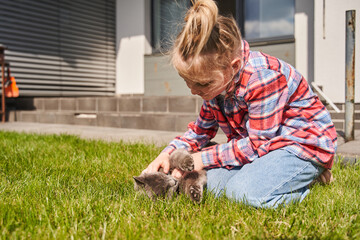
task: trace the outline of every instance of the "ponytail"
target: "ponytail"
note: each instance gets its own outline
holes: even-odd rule
[[[171,61],[175,68],[184,75],[192,74],[194,68],[201,68],[198,63],[206,62],[217,69],[224,68],[229,65],[233,56],[241,46],[241,36],[235,20],[231,17],[225,17],[218,14],[218,8],[216,4],[213,0],[195,0],[192,7],[188,11],[184,19],[185,22],[182,30],[176,38],[171,54]]]
[[[190,56],[195,56],[199,55],[202,49],[206,48],[207,43],[209,38],[212,33],[218,17],[218,9],[214,1],[201,1],[197,1],[193,6],[187,13],[184,19],[186,23],[184,27],[177,40],[177,44],[182,45],[180,46],[181,54],[186,60]]]

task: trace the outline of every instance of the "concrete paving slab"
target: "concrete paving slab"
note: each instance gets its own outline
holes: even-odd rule
[[[8,122],[6,123],[0,124],[0,131],[11,131],[28,133],[47,134],[66,134],[75,135],[85,139],[96,139],[108,141],[123,141],[131,143],[137,143],[153,144],[160,147],[166,145],[177,136],[183,134],[183,132],[159,131],[136,129],[115,128],[105,127],[98,127],[77,125],[55,124],[38,123],[16,122]],[[219,143],[226,142],[226,136],[223,134],[218,134],[214,140]]]
[[[183,132],[159,131],[136,129],[115,128],[105,127],[98,127],[77,125],[55,124],[36,123],[18,122],[8,122],[6,123],[0,124],[0,131],[12,131],[29,133],[48,134],[67,134],[76,135],[82,138],[89,139],[98,139],[108,141],[123,141],[132,143],[139,142],[147,144],[154,144],[157,146],[164,146],[177,136],[183,134]],[[337,154],[343,156],[346,161],[355,162],[360,160],[360,131],[356,130],[355,133],[355,140],[345,143],[342,132],[338,132],[338,147]],[[224,134],[218,134],[213,141],[220,143],[224,143],[228,140]]]
[[[360,131],[356,129],[355,134],[355,139],[351,141],[347,142],[345,142],[344,137],[344,133],[342,132],[338,132],[338,144],[337,155],[343,157],[343,163],[346,164],[350,163],[351,164],[358,163],[360,160]]]

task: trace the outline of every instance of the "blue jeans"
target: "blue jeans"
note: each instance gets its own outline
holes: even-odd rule
[[[217,197],[225,193],[228,198],[256,207],[267,208],[275,208],[282,204],[285,205],[295,201],[302,201],[309,192],[309,184],[321,174],[324,169],[320,166],[316,165],[309,161],[306,161],[283,149],[279,149],[271,152],[259,158],[255,159],[252,163],[239,167],[234,168],[229,170],[225,168],[215,168],[207,171],[207,190],[213,192]]]

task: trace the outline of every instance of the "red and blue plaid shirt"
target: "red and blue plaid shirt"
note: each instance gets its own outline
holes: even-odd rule
[[[282,148],[306,160],[314,161],[326,168],[332,168],[333,160],[337,145],[337,134],[328,112],[320,100],[312,91],[304,77],[292,66],[276,58],[260,52],[250,51],[248,43],[243,40],[243,66],[234,80],[235,90],[224,98],[215,98],[209,101],[204,101],[198,119],[188,125],[188,130],[184,135],[175,138],[163,151],[170,153],[177,148],[184,148],[194,152],[202,150],[202,160],[206,168],[224,167],[231,168],[249,163],[273,150]],[[227,137],[229,142],[202,149],[216,134],[219,126]]]

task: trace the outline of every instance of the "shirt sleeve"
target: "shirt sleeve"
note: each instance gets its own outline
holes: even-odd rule
[[[280,73],[269,69],[265,69],[252,74],[247,84],[244,100],[248,108],[248,120],[246,124],[246,129],[249,137],[237,139],[233,139],[227,143],[218,145],[211,149],[206,150],[202,152],[202,158],[205,168],[223,167],[230,168],[237,166],[241,166],[252,161],[256,158],[265,154],[262,145],[275,137],[283,117],[283,111],[288,98],[288,91],[286,77]]]
[[[188,126],[188,130],[183,136],[179,136],[174,139],[162,152],[172,153],[176,149],[181,148],[185,148],[187,151],[194,152],[200,151],[212,138],[214,138],[218,130],[219,126],[207,102],[204,102],[201,108],[200,113],[196,121],[197,122],[191,122]]]

